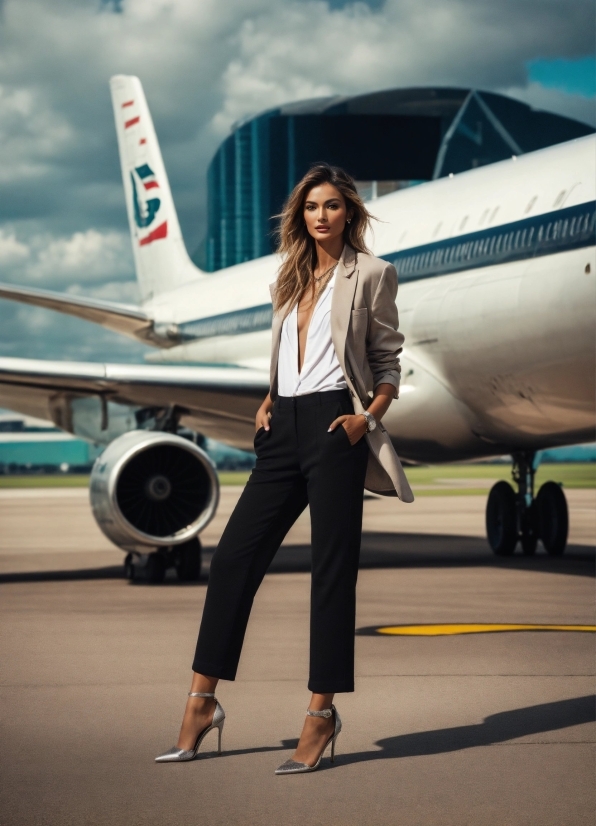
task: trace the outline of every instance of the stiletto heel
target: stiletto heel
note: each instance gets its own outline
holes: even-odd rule
[[[184,762],[189,761],[195,758],[202,743],[208,733],[214,729],[218,729],[218,754],[221,755],[222,751],[222,735],[225,719],[225,712],[213,693],[193,692],[189,692],[187,696],[192,697],[211,698],[215,700],[216,705],[211,724],[205,727],[198,735],[193,748],[189,750],[185,750],[174,747],[155,758],[155,762]]]
[[[320,717],[328,718],[334,715],[334,731],[325,744],[316,762],[313,766],[290,759],[286,761],[276,769],[275,774],[290,774],[311,772],[317,770],[320,764],[324,753],[329,745],[331,745],[331,762],[334,763],[336,741],[342,729],[342,721],[334,705],[329,709],[318,711],[307,710],[307,716]]]

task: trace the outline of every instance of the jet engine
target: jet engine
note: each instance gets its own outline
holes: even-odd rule
[[[109,540],[127,552],[126,566],[129,578],[157,582],[164,579],[166,568],[175,567],[181,580],[199,579],[201,547],[198,535],[215,514],[219,498],[219,483],[215,468],[207,454],[192,442],[179,436],[167,433],[136,430],[124,434],[109,444],[96,461],[91,474],[90,497],[93,513],[100,528]]]

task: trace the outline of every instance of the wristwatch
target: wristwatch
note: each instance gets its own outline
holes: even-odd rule
[[[371,432],[377,427],[377,423],[375,418],[372,414],[367,411],[363,411],[362,415],[365,417],[367,424],[367,432]]]

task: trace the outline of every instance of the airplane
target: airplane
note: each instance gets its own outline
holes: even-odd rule
[[[569,515],[561,487],[549,480],[534,496],[534,475],[542,449],[594,440],[595,411],[595,276],[596,136],[592,135],[389,194],[368,204],[378,221],[368,242],[375,254],[395,264],[398,272],[400,327],[405,334],[400,395],[383,420],[400,456],[414,463],[441,463],[512,454],[514,486],[498,481],[489,492],[486,511],[487,541],[496,555],[511,556],[520,542],[523,554],[534,554],[539,538],[550,555],[564,553]],[[154,347],[145,364],[107,364],[0,358],[0,405],[26,414],[51,419],[58,427],[106,447],[92,469],[89,494],[93,513],[104,534],[125,552],[128,578],[160,583],[171,566],[182,581],[200,577],[201,547],[199,534],[217,510],[219,486],[216,470],[195,436],[200,433],[242,449],[252,449],[255,411],[269,388],[268,371],[272,310],[268,287],[280,262],[274,254],[208,274],[197,269],[186,251],[153,123],[139,78],[115,75],[110,82],[126,202],[141,302],[137,307],[0,283],[0,297],[79,317]]]

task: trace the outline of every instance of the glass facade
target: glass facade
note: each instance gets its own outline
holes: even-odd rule
[[[276,219],[290,190],[313,163],[323,161],[343,167],[354,177],[363,196],[369,200],[399,188],[470,169],[594,132],[585,124],[560,116],[535,110],[506,96],[472,90],[419,88],[390,90],[349,98],[334,97],[301,102],[269,110],[237,126],[219,148],[208,169],[208,225],[206,238],[194,257],[198,265],[210,272],[269,254],[275,249]]]

